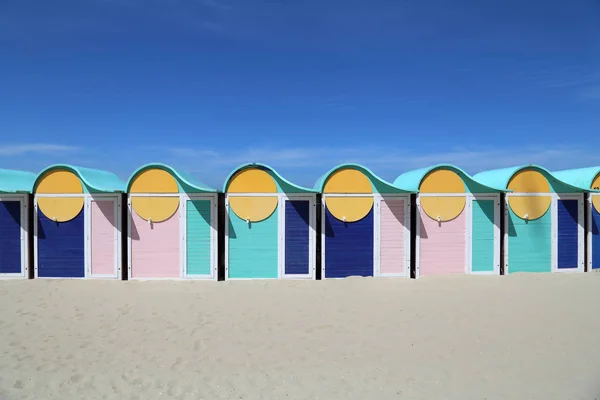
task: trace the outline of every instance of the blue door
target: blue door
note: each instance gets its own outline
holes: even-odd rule
[[[558,224],[557,229],[558,263],[557,265],[558,269],[576,269],[578,266],[579,242],[579,229],[578,215],[579,201],[575,199],[571,200],[557,200],[557,212]]]
[[[23,272],[21,258],[21,200],[8,200],[6,201],[0,201],[0,274],[19,274]]]
[[[355,222],[345,222],[338,219],[327,209],[325,209],[325,265],[324,278],[342,278],[352,276],[373,276],[374,264],[373,260],[374,252],[374,211],[372,208],[365,217]]]
[[[284,265],[284,271],[285,275],[308,275],[310,272],[310,225],[311,205],[309,200],[285,200],[285,245],[284,252],[285,256]]]
[[[83,278],[85,275],[85,254],[84,247],[85,243],[84,232],[84,207],[75,218],[68,221],[62,222],[56,222],[42,214],[42,212],[38,212],[37,250],[38,258],[38,277],[67,278]]]

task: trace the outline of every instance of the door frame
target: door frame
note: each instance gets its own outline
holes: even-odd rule
[[[197,194],[189,193],[180,195],[180,208],[181,212],[180,219],[180,238],[181,242],[180,247],[180,275],[182,279],[201,280],[216,280],[218,276],[217,271],[218,264],[217,243],[218,238],[217,227],[217,208],[218,204],[217,199],[217,195],[205,194]],[[210,273],[206,275],[187,274],[187,267],[187,201],[198,201],[196,200],[209,201],[210,207]]]
[[[509,223],[508,219],[510,211],[509,197],[536,197],[551,196],[551,203],[550,208],[547,212],[551,212],[551,273],[564,273],[583,272],[584,268],[585,243],[584,220],[584,193],[506,193],[505,199],[504,220],[504,224],[505,228],[504,233],[504,274],[507,275],[510,273],[509,261],[509,238],[508,229]],[[558,207],[557,209],[558,200],[579,200],[578,205],[578,267],[575,269],[558,269],[558,240],[557,236],[558,232]]]
[[[33,214],[34,220],[34,278],[39,279],[121,279],[122,261],[122,240],[121,193],[85,193],[81,194],[34,194],[34,210]],[[84,214],[84,277],[39,277],[38,272],[38,228],[39,220],[38,198],[45,197],[83,197],[84,203],[82,211]],[[115,275],[91,275],[91,201],[96,200],[102,201],[113,200],[115,204],[115,212],[114,231],[116,236],[115,247]]]
[[[466,204],[468,212],[466,215],[467,221],[467,255],[465,273],[476,275],[500,275],[500,241],[501,235],[500,224],[501,220],[500,215],[500,194],[483,194],[477,193],[477,194],[468,195]],[[493,227],[494,231],[493,254],[493,271],[483,271],[473,272],[473,250],[472,246],[473,234],[473,201],[479,201],[482,200],[494,201],[494,216]]]
[[[16,201],[20,202],[20,250],[21,272],[17,273],[0,273],[0,279],[25,279],[29,278],[29,233],[29,194],[0,194],[0,202],[7,201]]]
[[[584,193],[557,193],[553,199],[552,217],[553,221],[552,228],[553,247],[552,272],[563,273],[583,272],[585,265],[584,259],[585,253],[584,210]],[[577,264],[577,268],[573,269],[558,269],[558,200],[578,200],[578,212],[577,216],[578,232],[577,252],[578,256]]]
[[[593,203],[593,197],[600,197],[600,193],[590,193],[587,197],[586,203],[587,211],[587,229],[585,233],[585,237],[587,260],[586,271],[589,272],[593,271],[593,261],[592,257],[593,253],[592,245],[593,247],[592,238],[592,225],[594,208]]]
[[[312,194],[284,194],[279,197],[278,217],[279,245],[279,278],[286,279],[315,279],[316,261],[316,195]],[[306,274],[285,274],[285,229],[286,225],[285,214],[285,205],[286,201],[309,201],[309,272]]]
[[[404,193],[364,193],[360,194],[346,193],[324,193],[321,198],[321,263],[320,267],[321,271],[321,279],[347,279],[343,277],[339,278],[326,278],[326,209],[327,211],[326,199],[332,197],[351,197],[355,198],[366,197],[373,197],[373,277],[410,277],[410,260],[411,242],[410,225],[411,221],[410,212],[411,208],[410,199],[410,194]],[[380,267],[380,213],[381,201],[387,199],[404,199],[404,213],[405,217],[404,234],[405,255],[404,256],[404,273],[398,274],[381,274]]]
[[[418,193],[416,197],[416,210],[415,214],[416,222],[415,265],[415,278],[420,278],[420,253],[421,231],[420,227],[421,223],[421,197],[465,197],[465,207],[463,211],[465,214],[465,261],[464,270],[465,274],[482,275],[499,275],[500,267],[500,209],[499,205],[500,197],[500,193]],[[494,270],[483,272],[472,272],[472,200],[495,200],[494,207]]]
[[[373,277],[410,277],[411,264],[411,235],[410,231],[411,213],[410,195],[404,194],[374,194],[374,272]],[[404,265],[403,273],[381,273],[381,203],[388,200],[404,200],[404,206],[403,236],[404,240],[404,256],[402,261]]]
[[[225,265],[225,280],[262,280],[285,279],[315,279],[316,261],[316,193],[225,193],[225,238],[224,249],[225,253],[224,257]],[[229,197],[278,197],[277,205],[278,231],[278,256],[277,260],[278,266],[278,274],[277,278],[229,278],[229,230],[230,216]],[[284,273],[285,269],[285,209],[284,205],[286,200],[309,200],[309,273],[300,275],[288,275]]]
[[[218,276],[218,245],[217,247],[218,235],[217,227],[218,221],[218,208],[217,193],[129,193],[127,198],[128,208],[127,240],[128,280],[150,281],[155,280],[159,281],[178,280],[217,280]],[[175,197],[179,199],[179,206],[176,212],[179,219],[179,277],[168,278],[158,277],[132,277],[132,243],[131,232],[133,213],[136,213],[133,209],[131,199],[134,197]],[[210,275],[195,275],[187,274],[187,200],[193,201],[196,200],[206,200],[210,201],[210,270]]]

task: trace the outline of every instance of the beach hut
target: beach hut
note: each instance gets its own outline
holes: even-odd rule
[[[128,236],[128,279],[217,279],[217,240],[218,195],[216,190],[198,181],[192,177],[164,164],[152,163],[141,167],[132,174],[127,186],[129,215]]]
[[[600,166],[576,169],[553,172],[554,176],[562,181],[586,191],[590,192],[585,202],[587,221],[584,223],[587,228],[585,233],[586,237],[587,261],[587,271],[591,271],[595,269],[600,269]]]
[[[504,273],[521,272],[559,272],[582,271],[584,266],[583,190],[560,180],[545,168],[535,165],[527,165],[482,172],[473,176],[477,181],[500,190],[506,190],[504,219]]]
[[[122,240],[121,217],[121,203],[125,185],[117,176],[109,172],[63,164],[50,166],[39,173],[33,186],[35,209],[34,241],[35,271],[35,278],[121,278],[121,246]]]
[[[29,278],[29,236],[31,232],[29,228],[29,218],[30,194],[36,175],[30,172],[0,169],[0,278]]]
[[[401,189],[385,181],[363,166],[356,164],[342,164],[332,169],[317,181],[315,189],[322,193],[321,237],[321,265],[323,278],[343,278],[351,276],[410,276],[410,191]]]
[[[225,193],[226,213],[225,273],[226,279],[283,278],[302,278],[315,279],[316,247],[316,192],[289,182],[271,168],[263,164],[253,163],[243,165],[235,169],[226,180],[223,189]]]
[[[418,192],[416,206],[416,216],[415,273],[416,277],[427,275],[448,274],[500,274],[500,191],[477,182],[464,171],[453,165],[441,164],[434,166],[415,170],[404,173],[395,180],[394,185]]]

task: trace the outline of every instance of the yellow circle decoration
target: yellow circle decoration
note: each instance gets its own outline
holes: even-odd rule
[[[161,169],[154,168],[152,169],[148,169],[137,175],[131,185],[130,193],[178,193],[179,191],[177,182],[169,172]]]
[[[523,219],[534,220],[543,216],[550,207],[552,200],[552,196],[512,196],[508,195],[508,202],[511,209],[518,217]],[[527,169],[517,172],[510,180],[507,188],[514,193],[550,193],[550,187],[548,182],[544,176],[539,172],[531,169]]]
[[[228,200],[230,208],[239,218],[253,222],[258,222],[266,219],[273,214],[278,204],[278,196],[229,196]],[[227,193],[258,193],[262,194],[267,193],[278,193],[276,182],[266,171],[255,168],[249,168],[237,172],[231,179],[227,189]]]
[[[83,187],[78,177],[71,172],[63,170],[54,170],[44,175],[38,184],[36,190],[36,194],[72,194],[80,196],[68,197],[37,197],[37,201],[38,209],[48,218],[60,222],[66,222],[78,216],[84,206]]]
[[[419,192],[423,194],[436,193],[446,193],[450,194],[455,193],[459,195],[455,196],[420,196],[420,204],[425,213],[431,218],[435,220],[439,218],[440,222],[444,222],[452,220],[459,216],[465,208],[466,202],[466,196],[462,195],[465,191],[465,186],[463,181],[460,176],[453,171],[446,169],[439,169],[428,173],[422,181],[420,187]]]
[[[277,187],[275,182],[271,176],[266,171],[255,168],[250,168],[237,172],[231,179],[227,191],[230,193],[277,193]]]
[[[600,194],[597,194],[592,196],[592,203],[597,212],[600,213]],[[600,190],[600,174],[598,174],[594,180],[591,187],[593,189]]]
[[[327,197],[325,201],[326,201],[327,208],[336,219],[347,222],[355,222],[360,220],[366,216],[372,209],[374,202],[373,197]]]
[[[372,194],[373,192],[370,179],[360,171],[355,169],[346,168],[334,172],[327,180],[323,189],[324,194]],[[357,197],[326,197],[325,201],[328,209],[336,219],[348,222],[355,222],[360,220],[366,216],[372,209],[374,202],[373,196]]]
[[[131,201],[132,207],[141,218],[147,221],[149,220],[154,223],[162,222],[168,219],[175,214],[179,207],[180,201],[180,197],[154,196],[132,196]]]
[[[136,176],[130,187],[130,193],[135,194],[150,194],[147,196],[131,196],[132,207],[139,216],[145,220],[150,220],[157,223],[165,221],[175,214],[179,207],[180,200],[179,196],[175,196],[179,193],[179,188],[176,180],[169,172],[156,168],[152,168],[144,171]],[[152,196],[152,194],[174,194],[174,196]]]

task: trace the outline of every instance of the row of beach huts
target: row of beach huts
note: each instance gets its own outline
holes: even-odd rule
[[[39,173],[0,169],[0,278],[29,278],[197,279],[340,278],[352,276],[416,277],[439,274],[505,274],[517,272],[584,272],[600,267],[600,167],[551,172],[540,166],[530,165],[482,172],[472,177],[454,165],[438,165],[401,174],[392,184],[359,164],[341,164],[323,175],[311,189],[291,183],[267,165],[255,163],[242,165],[231,173],[219,191],[163,163],[143,165],[125,183],[111,172],[63,164],[50,166]]]

